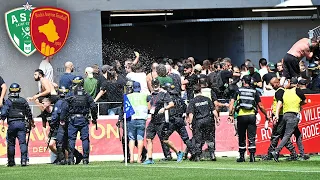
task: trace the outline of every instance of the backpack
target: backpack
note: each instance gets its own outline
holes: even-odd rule
[[[224,83],[223,83],[221,75],[221,71],[217,72],[216,71],[211,73],[208,76],[208,84],[209,86],[215,93],[220,94],[220,91],[221,93],[223,86],[224,88]]]

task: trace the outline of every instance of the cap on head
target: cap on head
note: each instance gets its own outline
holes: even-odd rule
[[[112,70],[114,68],[112,66],[108,65],[103,65],[101,69],[102,73],[104,74],[108,71]]]
[[[133,92],[140,92],[141,90],[141,86],[139,82],[134,81],[133,84]]]
[[[271,62],[266,65],[271,69],[269,70],[275,70],[276,68],[274,63]]]
[[[87,74],[89,78],[93,78],[93,68],[91,67],[87,67],[85,70],[85,71]]]
[[[254,66],[252,62],[248,62],[247,67],[250,68],[254,68]]]
[[[298,83],[300,85],[307,85],[307,80],[305,79],[300,79]]]
[[[9,92],[12,93],[20,93],[21,91],[20,85],[17,83],[12,83],[9,88]]]
[[[200,64],[196,64],[194,67],[194,71],[195,70],[200,72],[202,70],[202,66]]]

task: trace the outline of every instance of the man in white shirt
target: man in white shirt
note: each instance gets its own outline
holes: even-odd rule
[[[53,60],[53,56],[47,56],[49,57],[44,56],[42,61],[41,62],[39,66],[39,70],[40,68],[43,72],[44,73],[44,77],[45,77],[51,82],[54,87],[58,87],[58,85],[57,84],[52,81],[54,81],[53,76],[53,68],[50,62]],[[39,88],[39,93],[41,90],[41,85],[40,83],[38,84]]]
[[[267,62],[268,61],[264,58],[261,58],[259,61],[260,70],[259,71],[260,76],[262,77],[266,74],[268,73]]]

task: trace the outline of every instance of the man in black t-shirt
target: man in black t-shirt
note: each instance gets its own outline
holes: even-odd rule
[[[170,109],[170,108],[174,107],[174,104],[171,98],[169,93],[160,88],[160,84],[159,80],[155,79],[152,83],[152,84],[154,91],[151,96],[151,99],[149,103],[151,118],[151,119],[146,130],[147,147],[148,151],[148,158],[143,164],[147,165],[148,164],[153,164],[155,163],[152,157],[152,154],[153,140],[157,133],[158,134],[160,141],[163,142],[162,133],[163,127],[165,120],[165,111]],[[163,153],[167,153],[165,149]]]
[[[300,81],[299,79],[298,86],[302,91],[304,94],[318,94],[319,92],[311,90],[312,89],[307,88],[307,80],[305,79],[301,79]]]
[[[193,133],[194,142],[193,146],[194,148],[195,154],[193,154],[190,160],[199,161],[202,151],[203,141],[207,142],[208,148],[211,158],[214,162],[216,159],[214,154],[215,146],[215,141],[214,137],[215,129],[214,111],[214,107],[213,103],[210,98],[206,97],[201,94],[201,88],[199,85],[195,85],[194,88],[195,98],[191,100],[188,106],[186,111],[188,119],[189,126]],[[218,119],[218,117],[215,118]]]
[[[2,77],[0,75],[0,111],[2,106],[3,106],[4,100],[5,94],[6,96],[7,87]]]
[[[198,83],[198,79],[197,75],[194,74],[192,68],[192,64],[186,63],[188,64],[184,64],[184,68],[185,78],[182,82],[183,83],[181,84],[186,86],[187,98],[190,101],[194,96],[193,90],[193,86]]]

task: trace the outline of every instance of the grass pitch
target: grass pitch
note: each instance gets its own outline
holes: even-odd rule
[[[96,180],[115,179],[119,180],[122,179],[126,180],[131,179],[144,180],[152,180],[159,179],[163,180],[174,179],[193,179],[197,180],[208,179],[225,179],[229,180],[234,179],[258,180],[263,179],[275,179],[280,180],[284,179],[297,180],[307,179],[311,180],[315,179],[319,179],[320,173],[320,156],[313,156],[309,161],[300,161],[290,162],[283,160],[278,163],[271,161],[260,161],[253,163],[246,162],[244,163],[236,163],[234,158],[220,158],[215,162],[208,161],[192,162],[186,160],[180,163],[176,163],[175,161],[163,162],[156,161],[156,164],[151,165],[129,164],[126,168],[123,163],[117,162],[92,162],[88,165],[60,166],[48,164],[31,165],[27,167],[22,167],[18,166],[9,168],[4,166],[0,166],[0,179],[3,180],[20,179],[18,180],[31,179],[33,180],[38,179],[44,180],[51,179],[57,180],[68,179],[75,179],[80,180],[85,179]]]

